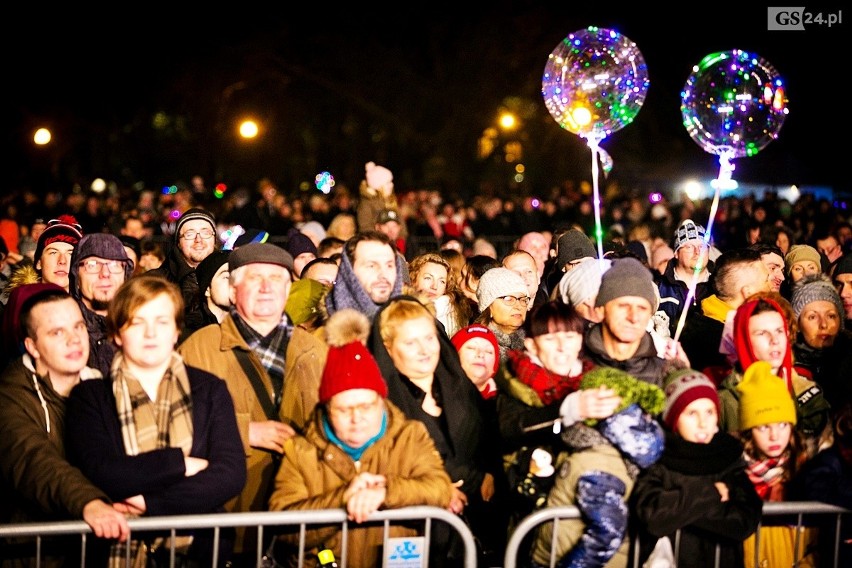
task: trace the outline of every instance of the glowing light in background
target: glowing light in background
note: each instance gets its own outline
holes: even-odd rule
[[[239,132],[242,137],[248,139],[256,138],[259,132],[259,128],[258,124],[254,121],[249,119],[250,120],[244,120],[239,126]]]
[[[316,175],[315,180],[315,184],[316,188],[324,194],[328,195],[335,184],[334,176],[328,171],[323,171]]]
[[[52,136],[50,131],[46,128],[38,128],[34,134],[33,139],[34,143],[38,145],[44,145],[48,144],[51,140]]]

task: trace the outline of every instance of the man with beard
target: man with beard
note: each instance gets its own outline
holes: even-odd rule
[[[69,277],[69,291],[80,305],[89,335],[90,348],[88,365],[100,371],[105,378],[110,375],[110,368],[116,348],[107,334],[105,317],[108,305],[118,289],[131,274],[133,267],[119,238],[114,235],[106,233],[94,233],[86,235],[80,240],[71,257]]]
[[[166,253],[166,258],[160,267],[151,271],[177,284],[181,290],[185,307],[185,322],[196,327],[201,318],[199,313],[200,307],[196,300],[198,292],[198,284],[196,269],[200,263],[218,248],[219,240],[216,231],[216,223],[212,213],[200,208],[191,208],[184,212],[177,221],[174,235],[173,245]]]

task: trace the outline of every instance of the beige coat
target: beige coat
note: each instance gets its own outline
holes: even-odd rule
[[[229,314],[220,325],[213,324],[196,331],[177,348],[187,364],[212,372],[225,380],[234,402],[238,426],[246,453],[248,473],[246,485],[240,495],[226,505],[228,512],[265,511],[279,459],[270,452],[249,445],[249,423],[253,421],[265,421],[267,418],[249,379],[243,370],[234,352],[238,349],[250,350]],[[284,387],[279,419],[299,430],[317,403],[319,385],[326,358],[328,347],[320,338],[296,326],[291,337],[286,351]],[[250,359],[272,399],[272,383],[265,369],[254,354],[250,352]],[[256,538],[246,535],[246,544],[253,549]],[[239,538],[235,550],[242,551]]]
[[[342,496],[348,485],[359,472],[382,474],[387,477],[387,493],[382,509],[390,509],[421,505],[448,507],[452,493],[451,481],[435,446],[423,423],[407,418],[399,408],[385,400],[388,416],[386,433],[365,451],[358,463],[328,440],[323,430],[324,407],[317,407],[303,437],[296,437],[285,443],[285,455],[275,481],[275,486],[269,504],[270,510],[308,510],[346,507]],[[348,534],[348,567],[355,568],[381,566],[383,525],[379,523],[362,528],[350,523]],[[321,545],[331,548],[339,562],[342,548],[340,527],[336,526],[306,530],[306,566],[311,566]],[[395,524],[390,529],[390,537],[415,536],[416,530]],[[298,546],[299,532],[281,538],[286,542]]]

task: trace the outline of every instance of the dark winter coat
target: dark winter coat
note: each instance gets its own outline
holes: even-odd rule
[[[11,362],[0,377],[0,523],[43,522],[57,520],[81,519],[84,506],[97,498],[109,502],[106,493],[97,487],[65,458],[65,428],[66,398],[57,393],[48,379],[36,375],[30,355],[24,355]]]
[[[223,512],[225,503],[240,492],[246,480],[246,462],[235,416],[233,403],[224,381],[203,370],[186,366],[191,390],[193,439],[190,455],[208,460],[209,467],[187,478],[184,455],[180,448],[163,448],[131,456],[126,453],[111,382],[107,379],[84,380],[72,390],[68,403],[67,441],[69,460],[80,468],[87,477],[117,502],[139,494],[145,498],[146,516],[197,514]],[[189,554],[206,559],[210,553],[211,537],[208,531],[193,532],[198,536]],[[220,553],[228,557],[233,538],[232,531],[224,531]]]
[[[674,271],[679,261],[676,257],[669,260],[663,273],[658,278],[656,282],[660,296],[660,302],[656,313],[663,312],[669,321],[670,336],[674,336],[678,322],[684,309],[688,310],[687,319],[691,311],[696,310],[700,311],[700,302],[713,293],[713,287],[710,280],[697,283],[694,295],[688,307],[685,304],[692,278],[691,273],[687,282],[677,279]],[[713,264],[711,260],[707,266],[712,273]]]
[[[762,503],[746,473],[742,444],[728,433],[718,432],[708,444],[691,443],[668,431],[663,455],[658,462],[640,474],[635,484],[630,502],[635,519],[633,526],[640,538],[640,563],[645,561],[659,537],[668,536],[674,546],[676,531],[680,530],[679,554],[676,559],[679,568],[706,567],[714,566],[718,546],[720,557],[719,566],[730,567],[743,566],[743,541],[755,531],[761,519]],[[715,482],[723,482],[729,489],[729,499],[723,503],[715,486]]]
[[[634,356],[626,360],[621,361],[611,358],[607,353],[603,343],[602,327],[604,323],[598,323],[589,328],[584,337],[584,347],[589,358],[598,365],[612,367],[624,371],[636,378],[663,388],[664,378],[670,369],[677,364],[659,357],[652,336],[646,331]]]

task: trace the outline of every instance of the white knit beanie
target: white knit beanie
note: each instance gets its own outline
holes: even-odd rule
[[[477,291],[478,306],[481,313],[488,308],[496,299],[507,295],[520,296],[528,296],[528,290],[522,277],[517,273],[509,269],[502,267],[497,267],[487,270],[480,279]]]
[[[612,259],[604,259],[588,258],[580,263],[574,268],[563,275],[558,286],[559,295],[566,304],[576,306],[589,299],[594,299],[597,295],[600,287],[602,274],[608,270],[612,263]]]

